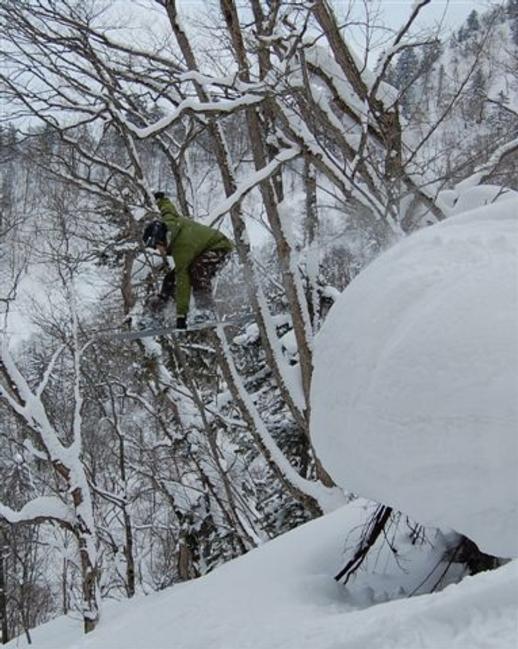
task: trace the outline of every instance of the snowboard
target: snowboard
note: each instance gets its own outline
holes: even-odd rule
[[[127,331],[111,332],[102,336],[122,340],[136,340],[148,337],[155,337],[167,335],[171,335],[175,336],[189,333],[190,332],[197,332],[209,329],[214,329],[220,326],[225,327],[233,325],[242,324],[241,320],[230,319],[223,321],[209,321],[190,324],[186,329],[179,329],[173,326],[163,326],[151,327],[139,330]]]

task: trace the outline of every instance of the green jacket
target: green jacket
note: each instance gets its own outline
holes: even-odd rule
[[[230,252],[233,248],[231,241],[221,233],[214,229],[196,222],[192,219],[181,216],[174,205],[169,199],[164,197],[158,200],[157,204],[170,233],[170,246],[169,251],[175,261],[176,285],[176,303],[177,315],[186,315],[188,311],[191,292],[191,281],[189,273],[189,267],[193,261],[205,251],[214,250],[222,250]]]

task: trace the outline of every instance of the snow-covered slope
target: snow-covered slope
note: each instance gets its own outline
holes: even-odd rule
[[[105,606],[99,629],[82,638],[80,622],[63,617],[33,630],[33,649],[208,649],[420,649],[471,649],[476,647],[512,649],[518,632],[516,613],[518,602],[518,562],[513,562],[498,570],[469,578],[438,593],[399,600],[373,606],[371,595],[399,582],[408,585],[408,579],[420,580],[443,549],[441,538],[435,539],[437,553],[407,544],[408,554],[400,557],[406,567],[412,565],[412,576],[392,563],[378,559],[368,572],[361,573],[351,587],[346,589],[333,581],[333,575],[340,566],[342,549],[349,533],[365,520],[367,503],[360,500],[282,536],[240,558],[223,565],[205,577],[144,597]],[[28,647],[21,637],[6,646],[10,649]],[[362,608],[358,603],[363,592]]]
[[[502,557],[518,556],[518,326],[518,198],[511,194],[496,203],[465,212],[407,238],[382,255],[351,283],[334,306],[320,334],[315,350],[315,370],[312,392],[312,435],[318,455],[335,480],[343,487],[401,510],[424,523],[450,527],[473,539],[483,551]]]

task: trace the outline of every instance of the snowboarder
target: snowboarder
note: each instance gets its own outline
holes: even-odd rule
[[[192,287],[196,307],[203,313],[213,308],[212,291],[212,280],[217,272],[222,268],[233,248],[232,242],[219,231],[196,222],[179,214],[174,204],[161,192],[156,192],[154,196],[163,220],[156,220],[148,224],[144,229],[143,238],[145,245],[159,251],[163,256],[172,255],[175,265],[174,269],[169,271],[164,279],[160,293],[147,302],[153,311],[161,311],[170,297],[174,297],[176,303],[177,329],[186,329]]]

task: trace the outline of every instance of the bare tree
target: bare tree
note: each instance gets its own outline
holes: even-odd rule
[[[6,576],[4,567],[6,546],[4,538],[3,532],[0,528],[0,624],[2,644],[6,644],[9,640],[7,614],[7,593]]]
[[[54,521],[74,533],[77,541],[82,578],[84,627],[86,632],[94,629],[100,615],[97,588],[97,538],[89,482],[85,468],[81,460],[82,450],[82,434],[81,357],[84,350],[80,348],[77,336],[77,312],[72,308],[73,336],[71,344],[72,361],[74,377],[73,381],[74,407],[72,425],[69,434],[70,443],[65,443],[50,419],[44,403],[44,392],[55,368],[56,363],[63,349],[59,348],[52,357],[36,389],[31,388],[14,361],[5,338],[2,342],[0,361],[0,373],[2,380],[0,387],[0,398],[21,423],[28,443],[38,459],[45,462],[53,471],[58,482],[59,495],[42,495],[27,502],[18,512],[0,504],[0,516],[13,525]]]

